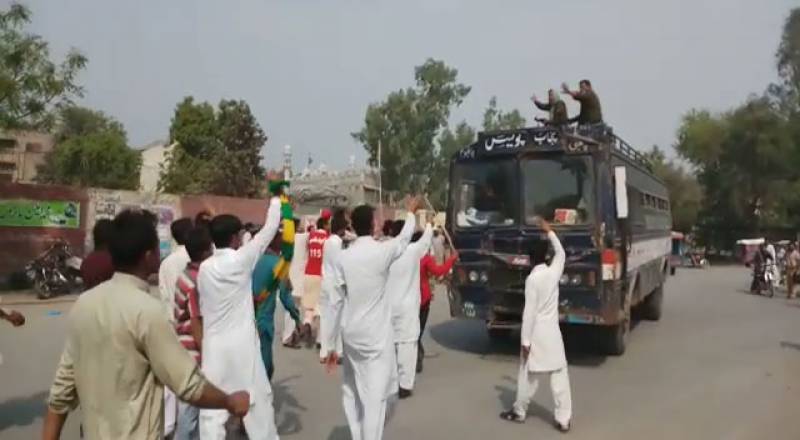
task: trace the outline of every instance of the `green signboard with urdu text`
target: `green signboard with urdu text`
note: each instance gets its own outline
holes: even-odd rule
[[[80,203],[72,201],[54,201],[18,199],[14,200],[0,199],[0,227],[42,227],[75,228],[80,227]]]

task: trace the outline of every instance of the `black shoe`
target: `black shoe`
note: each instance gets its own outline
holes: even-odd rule
[[[320,350],[321,349],[321,345],[320,343],[316,343],[315,347],[316,347],[317,350]]]
[[[562,433],[567,433],[570,431],[571,427],[571,421],[568,421],[566,425],[562,425],[562,424],[556,421],[554,423],[557,430],[558,430]]]
[[[399,390],[398,395],[399,399],[405,399],[409,397],[413,394],[412,390],[405,389],[401,387]]]
[[[416,369],[416,373],[418,374],[423,372],[423,363],[421,362],[417,362]]]
[[[525,422],[524,418],[520,417],[513,409],[511,409],[504,412],[503,412],[499,415],[501,419],[512,422],[521,424]]]

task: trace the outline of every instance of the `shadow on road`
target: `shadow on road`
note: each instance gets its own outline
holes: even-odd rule
[[[338,426],[333,429],[329,435],[326,440],[351,440],[350,432],[348,426]]]
[[[502,383],[494,386],[498,394],[498,399],[503,411],[512,408],[516,398],[516,379],[507,375],[502,377]],[[528,417],[536,417],[548,422],[553,420],[553,413],[544,407],[540,405],[535,401],[536,397],[542,393],[549,392],[549,383],[545,380],[539,382],[539,388],[531,400],[528,409]],[[543,391],[541,388],[545,388]]]
[[[26,426],[32,424],[34,420],[43,416],[46,408],[46,403],[45,401],[48,396],[48,392],[42,391],[27,397],[11,399],[0,403],[0,432],[12,426]]]
[[[448,349],[479,355],[483,358],[492,357],[516,362],[519,352],[519,334],[502,339],[490,339],[484,323],[478,320],[449,320],[430,327],[430,334],[434,341]],[[583,326],[563,326],[562,330],[568,360],[571,365],[595,367],[602,365],[606,361],[606,356],[598,354],[598,344],[595,335],[591,333],[595,328]]]
[[[800,351],[800,343],[796,343],[787,341],[781,341],[779,345],[783,348],[795,349],[794,350]]]
[[[289,392],[290,384],[293,380],[300,378],[300,375],[294,375],[272,383],[274,398],[274,406],[277,428],[280,435],[289,435],[298,433],[302,431],[302,423],[298,412],[304,412],[308,409],[301,405],[295,397]]]

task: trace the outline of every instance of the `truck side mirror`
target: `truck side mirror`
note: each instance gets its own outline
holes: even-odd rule
[[[628,202],[626,179],[626,167],[622,166],[618,166],[614,168],[615,184],[615,188],[616,210],[618,219],[624,219],[628,218],[629,207]]]

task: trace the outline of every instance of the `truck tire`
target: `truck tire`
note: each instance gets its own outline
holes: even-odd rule
[[[646,320],[656,321],[660,320],[662,315],[663,293],[663,283],[653,291],[646,299],[642,308],[642,315]]]
[[[604,329],[604,348],[605,354],[615,356],[620,356],[625,353],[629,330],[628,322],[626,321],[613,326],[608,327]]]

